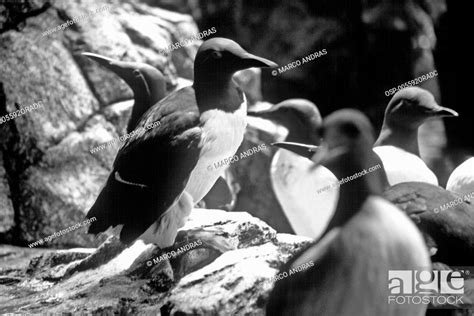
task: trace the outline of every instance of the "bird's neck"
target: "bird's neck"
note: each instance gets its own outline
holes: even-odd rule
[[[418,135],[418,127],[414,128],[415,127],[390,126],[384,122],[379,137],[373,146],[394,146],[416,155],[419,156]]]
[[[127,128],[127,132],[129,133],[135,129],[138,122],[143,115],[155,102],[152,101],[150,94],[146,91],[140,90],[134,91],[134,104],[132,110],[131,116],[128,123]]]
[[[384,189],[388,187],[388,181],[382,164],[376,153],[371,153],[360,163],[353,163],[348,158],[348,163],[343,165],[337,170],[332,170],[339,181],[346,179],[339,187],[339,200],[333,217],[327,227],[326,232],[330,231],[332,228],[341,226],[348,222],[360,209],[369,196],[377,196],[382,195]],[[361,172],[365,171],[368,172],[362,175],[357,175]],[[353,181],[347,178],[353,176]],[[376,168],[377,164],[381,167]]]
[[[193,86],[195,91],[197,104],[201,112],[216,108],[229,112],[233,112],[239,108],[244,100],[242,91],[238,87],[233,81],[231,76],[229,77],[225,77],[218,80],[207,81],[203,80],[195,80]]]
[[[135,129],[138,122],[145,112],[156,103],[160,101],[164,97],[166,93],[166,85],[164,80],[147,81],[142,74],[136,80],[128,81],[127,82],[132,90],[134,95],[134,104],[132,110],[131,116],[128,123],[127,130],[129,133]]]

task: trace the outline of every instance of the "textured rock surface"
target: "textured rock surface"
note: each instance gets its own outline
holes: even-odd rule
[[[3,166],[3,156],[0,150],[0,234],[6,232],[11,229],[14,225],[14,211],[10,196],[10,191],[6,176],[6,172]]]
[[[140,240],[125,250],[114,237],[97,249],[73,249],[62,251],[8,247],[2,247],[0,278],[0,313],[17,312],[28,313],[93,312],[159,313],[166,315],[198,314],[205,315],[263,315],[265,302],[272,287],[272,278],[289,256],[308,243],[308,239],[291,235],[279,234],[264,222],[246,213],[214,210],[195,209],[186,225],[180,230],[175,246],[162,250],[153,245],[144,245]],[[177,254],[167,259],[162,255],[173,251]],[[201,246],[185,246],[195,244],[199,239]]]
[[[94,202],[97,194],[106,180],[118,147],[114,145],[94,154],[89,153],[90,148],[118,137],[115,133],[113,126],[105,121],[102,116],[96,116],[89,121],[83,132],[72,132],[57,145],[49,148],[38,165],[29,167],[24,174],[26,179],[22,186],[22,204],[19,211],[21,219],[20,228],[25,239],[33,241],[52,234],[84,220],[84,213]],[[99,245],[93,242],[94,237],[86,234],[85,226],[52,240],[48,245],[70,245],[74,246],[87,245]],[[31,223],[38,223],[32,230]]]

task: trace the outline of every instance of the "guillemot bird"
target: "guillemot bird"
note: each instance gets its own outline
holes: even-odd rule
[[[142,116],[148,109],[166,96],[166,81],[161,71],[152,66],[145,63],[133,62],[128,62],[116,60],[107,57],[92,53],[84,52],[83,55],[95,61],[109,70],[116,74],[126,82],[128,86],[132,89],[134,97],[134,104],[132,110],[131,116],[128,122],[127,129],[127,133],[132,132]]]
[[[313,164],[310,160],[287,150],[278,149],[272,160],[270,173],[272,185],[278,200],[291,226],[296,234],[314,238],[318,237],[324,230],[335,209],[338,195],[337,187],[315,195],[315,188],[322,188],[337,181],[334,175],[326,168],[320,165],[317,169],[312,168]],[[315,104],[305,99],[288,99],[267,110],[248,112],[248,115],[271,120],[287,128],[288,132],[284,142],[294,142],[319,144],[320,140],[317,130],[322,124],[322,118]]]
[[[132,112],[127,125],[127,133],[131,133],[135,129],[138,122],[141,117],[148,109],[166,96],[166,80],[162,72],[149,64],[137,62],[128,62],[116,60],[101,55],[85,52],[81,54],[95,61],[109,70],[116,74],[126,82],[133,92],[134,98],[134,104],[132,108]],[[232,191],[222,177],[215,182],[214,186],[204,198],[206,207],[215,208],[220,208],[224,205],[232,203]]]
[[[446,189],[452,192],[454,192],[460,195],[474,194],[474,157],[471,157],[458,166],[451,174],[446,185]]]
[[[204,42],[198,50],[194,64],[194,84],[169,95],[149,109],[141,118],[136,126],[141,131],[128,138],[117,154],[111,174],[95,203],[87,214],[87,218],[96,217],[97,219],[89,228],[89,233],[100,233],[113,226],[123,225],[119,236],[122,242],[129,243],[140,237],[146,242],[156,243],[160,248],[171,246],[174,242],[178,228],[183,226],[195,203],[199,202],[211,188],[222,171],[206,168],[213,163],[234,155],[243,139],[246,126],[246,105],[245,96],[232,80],[232,75],[239,70],[252,67],[277,67],[275,63],[247,52],[232,40],[221,38],[213,38]],[[144,127],[158,121],[162,124],[157,128],[145,130]]]
[[[387,304],[388,286],[387,275],[389,270],[413,270],[431,267],[428,252],[418,229],[400,210],[388,201],[381,197],[382,191],[383,174],[374,172],[349,182],[340,187],[340,195],[332,226],[318,241],[311,244],[291,259],[279,272],[289,275],[277,281],[270,295],[266,310],[266,315],[401,315],[424,315],[426,304]],[[322,162],[330,168],[338,178],[349,176],[375,164],[378,160],[372,149],[373,137],[371,124],[363,114],[355,110],[340,110],[330,115],[324,120],[322,144],[315,156],[315,163]],[[300,272],[286,273],[312,262],[312,266]]]
[[[425,122],[433,118],[450,117],[458,116],[458,113],[451,109],[443,107],[437,104],[432,94],[426,90],[416,87],[410,87],[398,91],[391,99],[386,109],[383,123],[380,134],[374,145],[373,149],[379,156],[382,160],[386,171],[389,183],[392,185],[403,182],[418,181],[438,185],[438,180],[435,174],[431,171],[420,157],[418,142],[418,128]]]

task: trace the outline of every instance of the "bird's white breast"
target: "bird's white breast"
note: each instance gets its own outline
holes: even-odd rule
[[[450,191],[458,194],[462,196],[468,194],[474,193],[474,157],[467,160],[460,165],[454,170],[450,176],[446,186],[446,189]]]
[[[184,191],[171,207],[161,216],[160,220],[150,226],[147,231],[139,237],[146,242],[152,242],[157,244],[161,247],[170,247],[174,242],[178,229],[184,225],[194,205],[202,199],[210,190],[219,176],[224,172],[225,167],[215,168],[215,163],[234,155],[242,142],[246,126],[246,101],[244,96],[244,101],[239,109],[233,113],[229,113],[216,109],[206,111],[201,114],[200,119],[200,127],[202,130],[202,137],[199,146],[201,150],[199,159],[189,178]]]
[[[279,149],[272,160],[271,173],[272,183],[275,193],[286,216],[296,234],[313,238],[317,238],[324,230],[332,216],[336,207],[339,193],[339,189],[335,187],[320,193],[316,190],[337,182],[337,178],[326,168],[321,166],[313,169],[314,163],[308,159],[295,154],[289,151]]]
[[[388,181],[391,186],[399,183],[416,181],[429,183],[434,185],[438,185],[438,180],[436,176],[427,166],[422,159],[417,156],[402,149],[392,146],[378,146],[373,148],[374,152],[379,156],[383,163],[387,176]]]
[[[246,127],[246,108],[247,106],[245,96],[244,101],[239,109],[235,112],[231,113],[216,109],[209,110],[201,114],[200,123],[202,131],[202,137],[200,145],[201,151],[199,159],[196,166],[193,170],[185,189],[193,198],[195,204],[199,202],[210,190],[219,176],[223,174],[226,166],[218,167],[224,159],[232,157],[238,149],[243,139]]]

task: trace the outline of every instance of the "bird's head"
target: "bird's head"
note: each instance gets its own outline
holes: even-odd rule
[[[135,94],[145,94],[149,100],[151,105],[153,104],[163,97],[166,93],[166,82],[163,74],[159,70],[152,66],[145,63],[122,61],[116,60],[103,56],[97,54],[85,52],[81,54],[95,61],[104,67],[116,74],[121,78],[134,90]]]
[[[283,148],[310,159],[317,165],[323,165],[332,170],[336,170],[341,167],[361,168],[365,161],[373,154],[372,147],[374,139],[372,126],[368,118],[358,110],[348,109],[339,110],[326,117],[322,125],[319,129],[318,134],[322,136],[322,141],[319,146],[315,146],[306,144],[291,142],[282,142],[272,144],[278,147]]]
[[[362,112],[352,109],[344,109],[334,112],[325,118],[322,129],[320,132],[323,138],[323,141],[312,159],[315,164],[322,164],[333,170],[353,166],[355,170],[363,169],[365,164],[374,154],[372,150],[372,146],[374,141],[374,135],[373,128],[368,118]]]
[[[197,53],[194,64],[194,81],[200,83],[212,83],[230,79],[235,72],[248,68],[257,67],[277,67],[278,65],[270,60],[251,54],[246,51],[238,44],[230,39],[215,37],[204,42],[200,47]]]
[[[389,127],[395,127],[415,129],[430,119],[444,117],[454,117],[458,116],[458,113],[451,109],[438,105],[433,95],[429,91],[416,87],[410,87],[398,91],[391,99],[386,109],[384,123]]]
[[[318,135],[318,130],[322,124],[322,119],[319,110],[315,104],[305,99],[288,99],[268,109],[259,111],[248,111],[248,115],[262,118],[274,121],[276,123],[282,125],[288,129],[287,141],[318,145],[320,141],[320,135]]]

